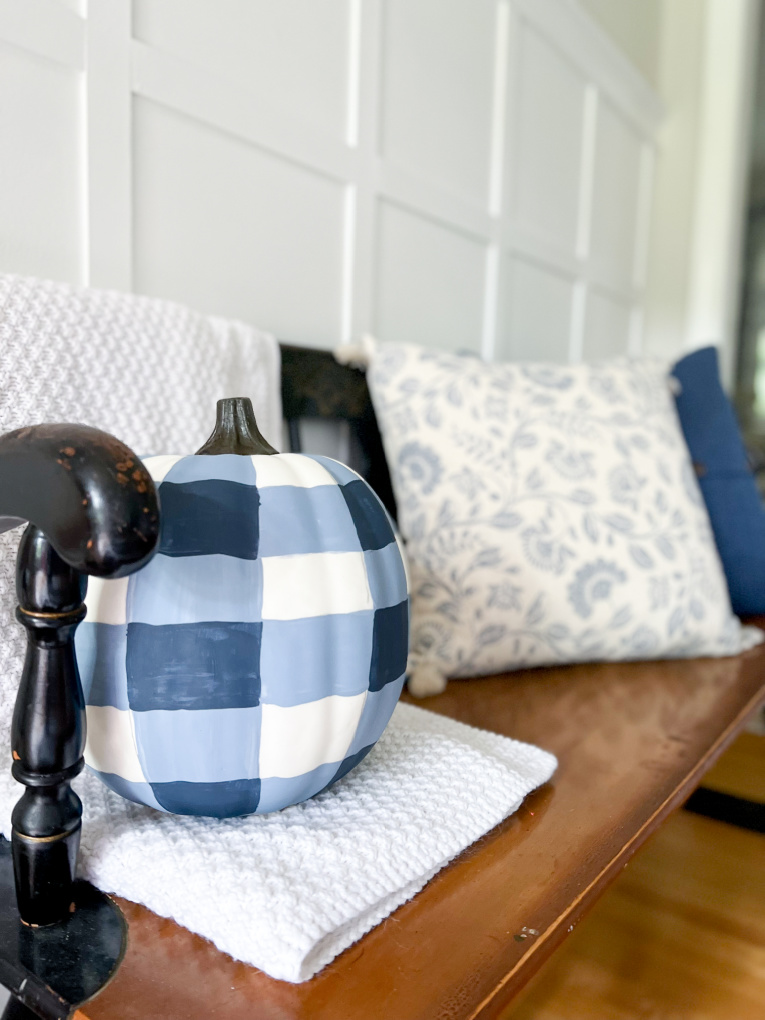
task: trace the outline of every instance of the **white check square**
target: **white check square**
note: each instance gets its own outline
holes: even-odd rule
[[[316,461],[301,454],[287,454],[277,456],[265,455],[255,455],[251,457],[255,470],[257,487],[262,488],[278,486],[290,486],[300,488],[310,488],[318,486],[337,485],[335,480],[326,468]]]
[[[368,580],[364,552],[329,552],[266,557],[262,558],[263,572],[263,597],[262,620],[286,620],[372,610],[374,606]]]
[[[347,697],[334,695],[312,702],[290,707],[263,704],[259,768],[261,779],[278,777],[287,778],[303,775],[322,765],[343,760],[354,737],[367,695],[363,693]]]
[[[131,782],[147,782],[138,757],[131,710],[123,710],[110,706],[99,706],[87,705],[86,710],[87,734],[84,756],[86,763],[92,768],[102,772],[114,774]]]
[[[127,616],[127,602],[129,577],[112,580],[107,580],[95,577],[89,577],[85,604],[87,608],[87,620],[91,623],[113,624],[117,625],[126,624]]]

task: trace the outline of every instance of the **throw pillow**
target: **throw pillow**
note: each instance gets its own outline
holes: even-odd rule
[[[734,410],[720,383],[716,348],[710,347],[689,354],[674,366],[673,374],[682,386],[675,399],[680,420],[696,471],[725,573],[734,611],[743,615],[765,614],[765,508],[750,467]]]
[[[742,626],[733,615],[709,520],[680,428],[664,362],[648,360],[557,367],[549,364],[487,364],[475,359],[403,345],[381,345],[372,356],[368,377],[389,463],[412,575],[412,650],[410,688],[416,693],[432,693],[444,687],[446,677],[465,677],[525,667],[583,661],[731,655],[760,642],[762,633]]]

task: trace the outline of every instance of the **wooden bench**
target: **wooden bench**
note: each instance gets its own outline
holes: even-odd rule
[[[426,702],[426,708],[548,748],[558,755],[560,767],[553,781],[527,798],[522,808],[436,876],[424,890],[303,986],[279,982],[218,952],[210,943],[139,906],[121,900],[130,928],[126,957],[111,984],[81,1011],[91,1020],[206,1020],[217,1015],[232,1020],[443,1020],[496,1017],[660,823],[689,796],[705,772],[765,698],[765,650],[761,647],[734,659],[653,663],[603,664],[528,671],[469,681],[451,682],[445,693]]]
[[[526,799],[521,809],[445,868],[417,895],[305,985],[292,985],[275,980],[218,952],[209,942],[133,903],[119,901],[130,926],[127,953],[113,981],[76,1014],[94,1020],[206,1020],[218,1016],[234,1020],[447,1020],[496,1017],[664,819],[689,796],[714,761],[765,699],[765,645],[732,659],[585,665],[525,671],[468,681],[452,681],[445,693],[424,703],[428,709],[552,750],[561,765],[552,781]],[[382,449],[362,375],[335,365],[326,354],[285,349],[284,404],[294,443],[298,442],[297,418],[313,414],[350,420],[356,462],[394,510]]]

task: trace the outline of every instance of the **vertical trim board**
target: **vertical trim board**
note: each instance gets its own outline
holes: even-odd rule
[[[382,0],[364,0],[361,9],[359,36],[358,87],[359,105],[359,129],[358,136],[359,158],[356,164],[355,241],[355,261],[353,279],[351,326],[352,336],[358,337],[374,331],[376,318],[378,199],[378,164],[379,160],[383,17]]]
[[[496,11],[494,65],[491,128],[491,149],[489,165],[488,200],[488,212],[493,217],[501,217],[503,208],[503,182],[505,158],[505,137],[507,118],[508,63],[509,49],[510,14],[509,0],[498,0]]]
[[[87,251],[85,256],[84,281],[88,285],[132,290],[132,111],[130,51],[131,39],[131,0],[98,0],[90,3],[87,30],[88,59],[86,85],[86,121],[87,155],[85,188],[87,195]]]

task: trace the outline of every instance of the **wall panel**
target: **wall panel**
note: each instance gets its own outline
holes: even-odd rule
[[[586,359],[596,359],[627,356],[630,345],[630,309],[627,304],[597,291],[591,291],[588,298],[583,352]]]
[[[503,298],[496,352],[497,360],[567,361],[569,357],[571,320],[573,300],[573,280],[522,259],[507,260],[503,268],[505,276],[502,289]]]
[[[367,332],[441,348],[473,350],[488,358],[574,359],[593,353],[639,351],[650,184],[660,107],[648,86],[573,0],[221,0],[92,0],[86,9],[82,0],[0,0],[0,89],[25,101],[0,107],[0,268],[173,297],[207,311],[246,319],[292,342],[330,347]]]
[[[230,79],[253,94],[258,102],[281,114],[300,120],[341,140],[345,140],[348,80],[349,0],[198,0],[134,0],[133,36],[149,46],[187,60],[201,70]]]
[[[625,121],[605,100],[600,104],[598,112],[593,185],[592,256],[593,264],[601,279],[627,291],[634,282],[638,218],[641,154],[641,140]]]
[[[315,343],[332,344],[339,333],[341,309],[343,185],[150,102],[137,100],[134,115],[134,277],[136,290],[183,301],[208,313],[221,312],[255,323],[264,323],[282,336],[310,336]]]
[[[526,25],[521,32],[518,73],[517,128],[509,138],[506,164],[508,177],[514,172],[515,179],[514,208],[518,222],[571,254],[575,253],[579,220],[586,79],[563,55],[530,26]]]
[[[379,243],[377,259],[379,285],[375,331],[379,339],[421,344],[453,351],[480,349],[482,297],[484,282],[484,249],[479,242],[422,217],[383,202],[379,210]]]
[[[83,198],[81,191],[82,124],[80,106],[80,73],[43,57],[0,41],[0,175],[0,269],[21,273],[42,275],[77,283],[81,277]]]
[[[389,0],[384,6],[384,19],[381,92],[382,102],[381,150],[383,157],[463,196],[468,202],[487,203],[491,134],[492,67],[495,48],[495,3],[491,0],[451,0],[446,9],[442,0]]]

